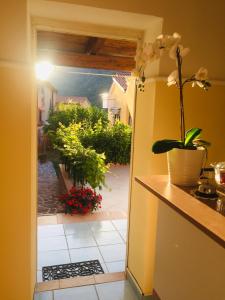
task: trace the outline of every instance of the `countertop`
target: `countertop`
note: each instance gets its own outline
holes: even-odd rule
[[[140,177],[136,177],[135,180],[144,187],[163,201],[172,208],[182,215],[191,222],[198,227],[217,242],[221,244],[225,249],[225,217],[221,214],[204,203],[192,196],[181,188],[175,185],[169,183],[168,176],[164,175],[153,175],[148,178]]]

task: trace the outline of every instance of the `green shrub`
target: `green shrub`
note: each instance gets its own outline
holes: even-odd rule
[[[94,128],[90,128],[87,130],[82,130],[78,133],[82,144],[85,147],[91,147],[96,150],[97,153],[104,153],[106,157],[106,163],[124,164],[128,164],[130,162],[131,142],[131,138],[132,132],[131,127],[122,123],[118,121],[113,126],[103,127],[99,121]]]
[[[78,105],[66,105],[64,104],[59,106],[58,110],[50,115],[49,124],[45,128],[54,148],[60,155],[61,162],[65,164],[66,170],[71,178],[73,178],[74,184],[81,185],[89,184],[94,188],[104,186],[105,174],[108,170],[107,163],[126,164],[130,162],[131,142],[131,127],[120,122],[116,122],[113,126],[109,125],[106,113],[96,107],[84,108]]]
[[[109,122],[108,120],[107,113],[101,109],[97,107],[93,106],[86,108],[79,106],[81,105],[73,104],[60,104],[57,109],[57,110],[51,113],[48,120],[48,124],[44,127],[45,132],[49,133],[50,132],[55,133],[60,124],[62,124],[66,126],[68,126],[72,123],[80,123],[82,128],[92,128],[97,124],[100,119],[101,122],[103,127],[107,126]]]
[[[94,149],[86,148],[83,147],[78,136],[78,132],[82,126],[79,124],[71,124],[68,128],[61,124],[59,128],[57,129],[54,142],[54,147],[60,154],[61,160],[65,165],[66,170],[74,181],[74,185],[80,185],[82,186],[88,183],[92,188],[100,187],[101,188],[105,181],[105,173],[109,170],[105,163],[105,155],[97,153]]]

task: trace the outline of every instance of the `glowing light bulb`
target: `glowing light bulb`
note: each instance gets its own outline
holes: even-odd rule
[[[44,62],[37,63],[35,67],[36,77],[39,80],[47,80],[52,72],[54,67],[53,66],[50,62],[46,61],[42,61]]]

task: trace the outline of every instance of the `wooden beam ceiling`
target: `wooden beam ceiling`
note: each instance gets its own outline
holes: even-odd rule
[[[95,37],[90,37],[87,43],[86,50],[86,54],[91,55],[96,55],[100,50],[103,46],[105,41],[105,39],[101,38],[102,39]]]
[[[134,42],[123,40],[116,40],[104,38],[84,36],[51,32],[39,31],[37,34],[37,53],[38,59],[47,59],[52,61],[55,65],[66,66],[112,70],[130,71],[135,67],[134,58],[136,51],[136,43]]]
[[[134,67],[134,59],[129,57],[125,58],[125,57],[114,56],[96,55],[91,55],[81,54],[70,52],[61,51],[47,50],[39,50],[38,53],[38,60],[49,60],[54,64],[60,66],[66,66],[84,68],[89,68],[106,70],[127,71],[131,71]]]

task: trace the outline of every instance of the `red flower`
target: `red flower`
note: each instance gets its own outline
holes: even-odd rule
[[[84,212],[82,213],[86,213],[90,210],[89,209],[88,207],[84,207],[82,211]]]
[[[88,212],[91,212],[98,209],[99,208],[101,208],[100,204],[102,200],[102,196],[89,187],[82,187],[80,188],[72,187],[69,193],[59,196],[60,201],[62,201],[65,205],[65,211],[66,213],[75,214],[80,213],[84,214]]]
[[[73,206],[73,201],[69,200],[68,202],[67,200],[67,204],[70,206]]]

